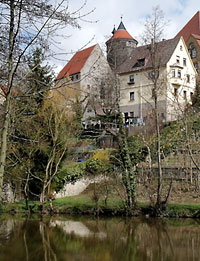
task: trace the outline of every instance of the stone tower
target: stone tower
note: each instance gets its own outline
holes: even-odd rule
[[[137,47],[138,42],[129,34],[124,25],[122,21],[121,22],[117,30],[114,28],[112,32],[113,36],[106,42],[107,50],[107,59],[112,69],[115,69],[127,59],[130,55],[133,49],[133,48]]]

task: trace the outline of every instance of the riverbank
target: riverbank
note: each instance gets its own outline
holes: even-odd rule
[[[114,199],[106,201],[100,200],[97,205],[93,200],[86,196],[82,195],[79,196],[69,197],[53,200],[53,213],[50,209],[48,203],[46,206],[46,210],[45,215],[52,215],[56,214],[67,215],[74,215],[105,216],[126,216],[126,212],[123,206],[122,201]],[[200,204],[180,204],[170,203],[167,207],[162,213],[161,217],[172,218],[200,218]],[[3,204],[0,213],[19,214],[28,214],[28,211],[26,209],[25,202],[20,202],[6,204]],[[138,202],[136,210],[134,216],[139,216],[154,217],[154,208],[147,203],[143,202]],[[42,214],[41,213],[40,205],[38,201],[31,201],[29,204],[30,209],[30,213]]]

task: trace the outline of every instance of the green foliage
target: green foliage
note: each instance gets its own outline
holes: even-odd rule
[[[60,191],[66,184],[71,183],[73,184],[83,176],[85,172],[86,166],[87,165],[83,162],[84,163],[78,163],[68,166],[63,167],[58,173],[58,175],[54,178],[53,187],[54,187],[56,191]]]
[[[175,151],[184,140],[184,125],[182,121],[176,121],[170,123],[161,130],[160,135],[161,156],[163,158],[167,156],[171,153]],[[150,142],[149,145],[151,152],[151,156],[153,161],[156,161],[157,159],[156,137],[153,137]]]
[[[127,143],[128,149],[133,166],[144,160],[147,154],[147,151],[144,145],[144,143],[141,136],[137,135],[138,136],[129,136],[127,139]],[[115,150],[116,151],[112,151],[110,155],[110,160],[113,166],[117,167],[122,168],[122,161],[120,156],[119,151]]]
[[[49,90],[50,84],[52,82],[53,76],[52,68],[48,65],[44,65],[42,64],[44,60],[44,56],[43,52],[41,48],[37,47],[31,55],[30,55],[28,64],[30,71],[27,81],[28,81],[29,94],[32,94],[36,102],[39,106],[41,106],[43,101],[44,96],[47,90]]]
[[[192,105],[194,109],[195,107],[195,110],[199,111],[200,109],[200,86],[198,82],[195,89],[195,92],[192,98]]]
[[[82,108],[82,104],[76,97],[76,100],[73,105],[73,109],[75,113],[75,119],[77,126],[77,128],[79,131],[82,130],[83,126],[82,125],[82,114],[83,116]]]
[[[131,160],[133,164],[134,165],[135,165],[140,162],[144,160],[147,154],[147,151],[145,147],[144,148],[144,143],[141,136],[137,135],[138,136],[131,136],[127,138],[128,146],[130,153]]]
[[[107,149],[102,149],[100,150],[95,150],[93,155],[93,159],[94,158],[101,160],[105,163],[107,163],[105,164],[109,163],[110,156],[111,150]]]
[[[107,167],[103,161],[97,158],[91,158],[86,161],[86,170],[85,168],[86,173],[93,175],[93,176],[104,173],[107,169]]]

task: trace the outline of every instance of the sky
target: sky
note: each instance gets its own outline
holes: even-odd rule
[[[56,75],[60,71],[73,55],[75,52],[98,43],[105,52],[105,43],[109,38],[114,27],[118,27],[122,16],[122,20],[128,32],[134,39],[139,40],[141,35],[144,30],[144,24],[147,18],[152,12],[152,8],[158,5],[164,13],[166,21],[169,21],[168,25],[164,33],[164,38],[167,39],[173,38],[192,17],[200,8],[199,0],[167,0],[161,2],[160,0],[146,0],[141,1],[135,0],[87,0],[86,6],[84,4],[85,0],[69,0],[69,12],[73,12],[77,10],[82,6],[84,7],[80,11],[81,15],[91,12],[78,22],[80,23],[81,29],[73,28],[69,26],[67,27],[61,32],[64,37],[60,37],[56,40],[56,44],[59,48],[52,44],[51,48],[56,52],[56,59],[51,60],[50,63],[54,68]]]

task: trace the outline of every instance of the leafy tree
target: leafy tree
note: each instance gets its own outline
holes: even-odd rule
[[[43,63],[45,56],[41,48],[37,47],[33,52],[28,61],[28,65],[30,72],[26,81],[26,84],[28,88],[27,93],[32,95],[31,96],[36,102],[37,106],[41,107],[44,95],[48,91],[53,79],[53,75],[52,68],[48,65],[47,64],[43,65]]]

